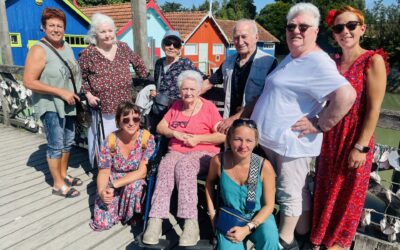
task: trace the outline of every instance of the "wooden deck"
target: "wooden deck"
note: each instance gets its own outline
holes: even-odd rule
[[[88,164],[87,151],[79,148],[74,148],[69,164],[69,174],[81,178],[85,184],[77,188],[82,193],[78,198],[67,199],[51,194],[52,179],[48,169],[45,155],[46,141],[43,135],[35,134],[22,129],[0,125],[0,249],[142,249],[134,239],[142,230],[142,225],[134,227],[118,224],[110,230],[101,232],[93,232],[88,225],[92,213],[96,189],[93,173]],[[178,236],[181,232],[181,228],[175,219],[171,216],[170,223],[164,223],[164,235],[169,241],[167,249],[172,249],[176,248]],[[202,239],[208,237],[209,230],[202,230]],[[211,247],[199,247],[204,250]],[[202,221],[201,225],[208,224]]]

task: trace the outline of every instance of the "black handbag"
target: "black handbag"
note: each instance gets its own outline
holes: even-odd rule
[[[76,84],[72,70],[68,64],[57,51],[54,47],[44,40],[40,40],[40,41],[52,50],[64,64],[67,68],[70,74],[70,78],[73,85],[74,91],[74,93],[81,99],[75,103],[77,113],[76,117],[76,121],[83,126],[87,128],[90,126],[91,122],[91,114],[90,107],[89,107],[87,99],[84,93],[78,93],[77,91]]]
[[[171,102],[168,96],[163,94],[158,93],[155,97],[153,101],[152,108],[152,110],[151,110],[153,114],[159,117],[161,117],[167,112]]]
[[[263,163],[263,158],[253,153],[251,159],[248,178],[247,183],[248,189],[245,209],[248,214],[243,214],[242,212],[230,207],[226,206],[221,206],[219,207],[215,224],[216,229],[223,234],[226,235],[229,230],[234,227],[237,226],[243,227],[244,226],[251,221],[254,208],[255,210],[257,180],[259,170]],[[221,174],[222,172],[224,163],[223,154],[221,154]]]

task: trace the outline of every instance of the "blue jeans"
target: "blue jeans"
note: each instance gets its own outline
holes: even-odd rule
[[[65,118],[60,118],[57,112],[47,112],[40,117],[43,124],[47,139],[47,158],[52,159],[60,159],[63,153],[69,153],[73,144],[75,135],[75,116],[65,116]]]

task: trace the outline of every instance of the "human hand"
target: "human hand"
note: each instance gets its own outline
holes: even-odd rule
[[[185,143],[185,142],[189,135],[188,134],[177,131],[174,130],[173,133],[173,135],[176,139],[181,141]]]
[[[358,149],[353,148],[350,153],[349,156],[348,161],[350,170],[351,169],[356,169],[359,167],[364,165],[366,160],[366,153],[362,153],[357,150]]]
[[[303,117],[299,120],[291,127],[292,131],[299,131],[300,133],[298,137],[303,137],[309,134],[316,134],[322,132],[318,130],[316,126],[317,121],[315,117],[311,119],[307,117]]]
[[[92,107],[96,107],[98,105],[98,101],[100,100],[99,98],[93,95],[89,92],[87,92],[86,95],[88,102],[88,104]]]
[[[247,226],[241,227],[235,226],[228,231],[226,235],[227,238],[234,243],[238,243],[244,240],[246,236],[250,234],[251,233],[248,227]]]
[[[155,97],[157,94],[156,90],[150,90],[150,97]]]
[[[229,117],[229,118],[223,120],[218,124],[217,131],[220,133],[227,134],[228,131],[232,124],[232,123],[237,119],[233,117]]]
[[[102,200],[106,205],[110,205],[112,202],[114,195],[114,190],[115,189],[111,188],[108,187],[104,189],[99,193],[100,197]]]
[[[202,141],[200,141],[198,136],[194,135],[188,135],[184,138],[186,138],[184,142],[185,145],[187,146],[194,147],[200,143]]]
[[[76,101],[78,101],[81,99],[74,93],[64,89],[60,89],[59,94],[59,95],[64,101],[68,103],[68,105],[75,105]]]

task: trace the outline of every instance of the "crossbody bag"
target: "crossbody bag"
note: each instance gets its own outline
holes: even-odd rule
[[[80,100],[76,102],[75,107],[76,105],[77,113],[76,118],[78,123],[85,127],[89,127],[91,123],[91,113],[88,105],[87,102],[86,96],[82,93],[78,93],[74,76],[72,70],[68,64],[64,59],[51,44],[44,40],[40,40],[42,43],[52,50],[55,55],[61,60],[68,70],[70,74],[70,79],[72,83],[74,91],[74,93],[78,96]]]

